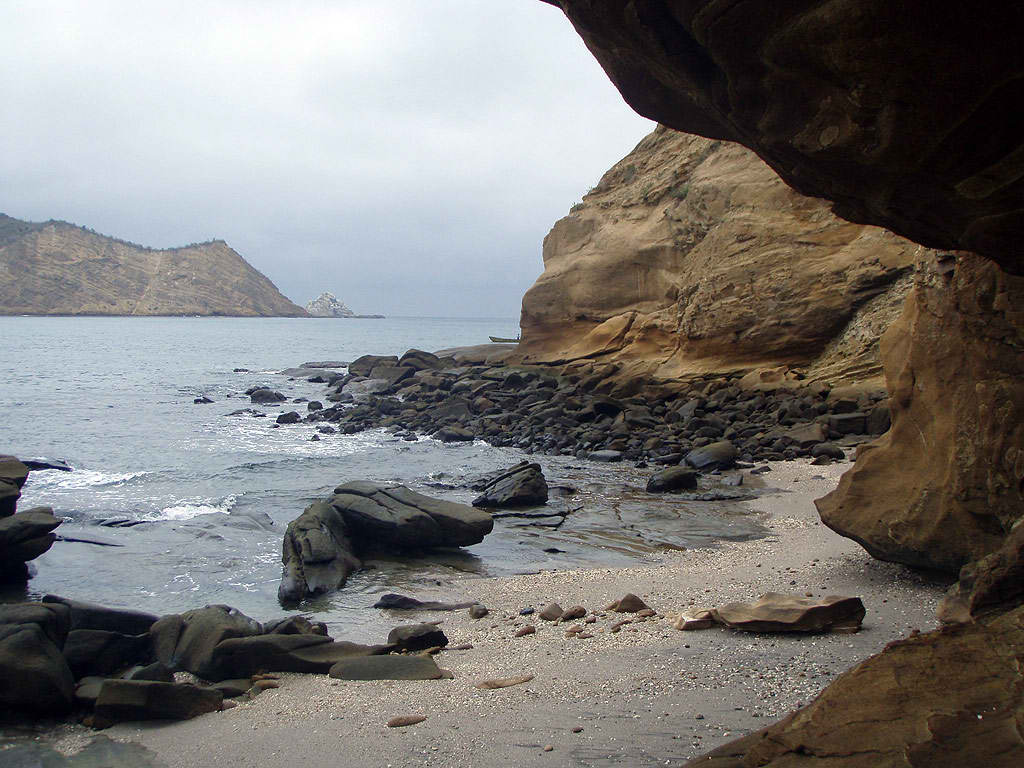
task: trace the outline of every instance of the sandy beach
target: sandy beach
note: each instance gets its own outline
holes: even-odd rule
[[[355,767],[536,765],[541,766],[673,766],[763,726],[809,701],[836,676],[914,629],[933,629],[935,607],[945,587],[903,567],[873,560],[858,545],[831,532],[819,520],[812,501],[832,489],[849,463],[818,466],[801,461],[772,464],[772,472],[763,476],[767,492],[745,505],[765,518],[770,537],[708,549],[661,553],[650,565],[625,569],[582,570],[459,582],[452,591],[415,595],[423,599],[475,600],[490,608],[489,616],[472,620],[466,611],[394,613],[394,626],[415,621],[439,621],[452,646],[473,645],[469,650],[444,650],[434,658],[455,678],[412,682],[345,682],[314,675],[280,674],[280,686],[229,710],[174,724],[122,724],[103,732],[115,740],[142,743],[169,766],[346,766]],[[681,612],[751,599],[769,591],[818,596],[834,594],[861,596],[868,611],[860,633],[815,635],[745,633],[719,628],[681,633],[670,622]],[[567,626],[520,615],[521,608],[540,609],[551,602],[598,612],[584,639],[566,636]],[[628,591],[639,595],[660,615],[610,631],[612,624],[630,616],[601,610]],[[65,751],[83,742],[91,732],[75,725],[50,734]],[[533,674],[531,682],[497,690],[479,690],[473,685],[481,680]],[[400,715],[426,715],[426,721],[405,728],[387,728],[387,720]],[[513,637],[527,623],[537,625],[536,634]]]

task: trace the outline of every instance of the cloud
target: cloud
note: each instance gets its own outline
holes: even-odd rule
[[[294,300],[301,302],[329,289],[358,311],[394,314],[516,315],[522,293],[542,270],[539,247],[549,227],[653,126],[629,110],[559,11],[534,0],[392,0],[388,2],[49,2],[34,0],[0,6],[0,70],[1,212],[27,219],[63,218],[124,238],[159,247],[223,237]]]

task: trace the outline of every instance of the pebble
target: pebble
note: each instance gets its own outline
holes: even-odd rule
[[[411,726],[425,721],[427,717],[423,715],[405,715],[391,718],[386,724],[388,728],[395,728]]]

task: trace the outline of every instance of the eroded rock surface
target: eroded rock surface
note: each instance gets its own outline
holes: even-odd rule
[[[550,362],[592,358],[623,363],[626,376],[670,377],[701,372],[786,364],[819,367],[823,376],[870,378],[880,375],[876,339],[897,314],[909,282],[905,277],[921,247],[883,230],[842,221],[829,212],[827,202],[798,195],[752,152],[735,144],[701,138],[660,127],[615,165],[568,215],[556,223],[543,242],[544,272],[523,298],[520,353],[526,362]]]
[[[857,540],[875,557],[954,573],[967,563],[997,549],[1016,520],[1024,513],[1024,356],[1024,278],[1011,276],[977,255],[961,254],[936,261],[920,273],[901,317],[881,340],[890,395],[891,429],[876,442],[860,449],[854,468],[843,477],[837,490],[817,502],[823,521],[838,532]]]

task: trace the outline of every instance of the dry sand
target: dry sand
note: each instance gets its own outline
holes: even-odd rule
[[[902,567],[873,560],[857,545],[822,526],[811,501],[834,488],[847,463],[822,467],[796,462],[771,464],[773,471],[764,477],[770,491],[747,505],[765,516],[772,535],[756,541],[725,544],[719,548],[666,553],[642,567],[563,572],[459,582],[452,592],[417,597],[480,601],[491,615],[475,621],[465,611],[394,614],[394,623],[440,620],[452,646],[470,643],[472,650],[440,652],[436,659],[455,679],[418,682],[339,682],[324,676],[281,674],[281,686],[233,709],[169,725],[120,725],[105,732],[112,738],[143,743],[173,768],[203,766],[279,768],[439,766],[676,766],[710,749],[763,726],[805,703],[840,673],[915,629],[933,629],[935,607],[945,587]],[[669,619],[680,611],[752,599],[767,591],[861,596],[868,612],[860,633],[809,636],[742,633],[719,628],[690,632],[675,631]],[[566,626],[518,615],[523,607],[541,608],[554,600],[564,608],[578,604],[600,612],[589,639],[566,638]],[[624,616],[599,610],[628,591],[639,595],[663,616],[609,631]],[[532,682],[498,690],[477,690],[473,684],[483,679],[533,674]],[[427,715],[426,721],[406,728],[387,728],[387,720],[400,715]],[[536,634],[515,639],[515,630],[529,623],[538,625]]]

